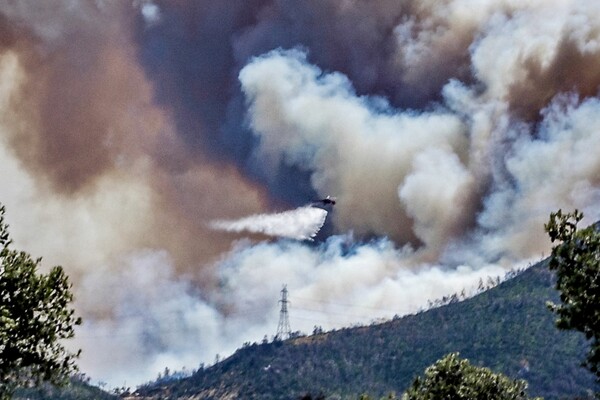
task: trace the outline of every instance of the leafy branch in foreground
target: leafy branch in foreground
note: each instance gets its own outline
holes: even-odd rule
[[[468,360],[460,358],[458,353],[452,353],[439,360],[434,364],[426,369],[423,377],[417,377],[411,386],[402,397],[403,400],[434,400],[439,399],[472,400],[482,399],[495,400],[522,400],[531,399],[526,395],[527,383],[522,380],[513,380],[502,374],[497,374],[486,368],[471,365]]]
[[[68,278],[61,267],[55,265],[47,275],[36,272],[41,259],[34,260],[28,253],[11,249],[11,242],[7,224],[4,219],[5,207],[0,205],[0,399],[9,399],[15,388],[36,385],[44,381],[59,385],[67,384],[69,376],[77,370],[75,360],[81,352],[71,353],[63,346],[62,340],[74,337],[74,326],[82,323],[69,306],[73,299]]]
[[[557,242],[552,251],[549,263],[549,269],[556,271],[557,277],[556,287],[560,294],[561,304],[549,303],[549,307],[557,314],[558,318],[556,324],[558,328],[563,329],[577,330],[583,332],[586,338],[591,341],[590,348],[585,365],[600,379],[600,232],[595,224],[584,229],[578,229],[577,224],[583,219],[583,214],[578,211],[563,214],[561,209],[550,215],[549,222],[545,225],[545,229],[553,243]]]

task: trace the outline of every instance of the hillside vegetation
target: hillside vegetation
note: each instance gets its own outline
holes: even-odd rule
[[[246,346],[227,359],[209,368],[198,371],[190,377],[167,385],[147,385],[138,390],[139,395],[147,398],[230,399],[295,399],[307,394],[335,399],[344,398],[356,399],[363,392],[377,398],[392,392],[401,394],[425,368],[449,352],[458,352],[473,364],[485,366],[514,378],[528,380],[531,395],[552,399],[589,396],[590,390],[598,390],[592,375],[580,366],[587,346],[581,334],[556,330],[553,316],[546,306],[548,300],[557,301],[553,275],[542,262],[496,287],[465,301],[453,303],[421,313],[366,327],[351,328],[278,342]]]
[[[56,387],[50,384],[44,384],[36,388],[18,389],[12,397],[13,400],[119,400],[118,396],[110,394],[97,387],[91,385],[88,380],[80,379],[81,375],[71,379],[69,385],[62,387]]]

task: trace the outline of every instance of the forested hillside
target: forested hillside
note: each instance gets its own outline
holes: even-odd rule
[[[116,400],[120,397],[116,395],[110,394],[95,386],[91,385],[89,380],[82,375],[72,378],[69,386],[63,387],[56,387],[49,384],[45,384],[39,387],[24,389],[18,389],[13,396],[13,400]]]
[[[544,303],[549,300],[557,300],[553,277],[544,263],[540,263],[516,277],[463,302],[457,302],[378,325],[340,330],[286,341],[246,346],[227,359],[186,379],[166,385],[149,385],[140,389],[138,394],[150,398],[183,398],[206,399],[233,398],[256,399],[294,399],[306,394],[331,398],[357,398],[360,393],[367,393],[375,397],[392,392],[402,393],[417,374],[447,353],[457,351],[476,365],[486,366],[515,378],[526,379],[530,385],[530,394],[551,399],[589,395],[589,390],[596,390],[593,376],[579,365],[584,357],[586,343],[581,334],[556,330],[553,316]]]

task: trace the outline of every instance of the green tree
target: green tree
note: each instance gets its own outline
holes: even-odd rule
[[[4,220],[5,208],[0,205],[0,400],[8,399],[16,387],[25,387],[40,384],[43,380],[58,385],[67,384],[69,375],[76,370],[75,359],[79,356],[79,352],[71,353],[63,346],[62,339],[74,337],[74,326],[82,322],[74,316],[74,311],[68,307],[74,296],[70,291],[71,286],[62,268],[56,266],[46,275],[36,272],[41,259],[34,260],[28,253],[11,249],[11,242],[7,225]]]
[[[522,380],[513,380],[501,374],[496,374],[487,368],[472,366],[468,360],[460,358],[458,353],[450,353],[426,369],[423,377],[417,377],[411,386],[403,396],[403,400],[437,400],[441,399],[462,400],[524,400],[529,398],[526,394],[527,383]]]
[[[553,243],[557,242],[552,251],[549,263],[549,269],[556,271],[557,278],[556,287],[560,294],[561,304],[549,303],[549,307],[557,314],[556,324],[558,328],[563,329],[577,330],[583,332],[591,344],[585,364],[600,380],[600,233],[597,226],[593,225],[583,229],[578,229],[577,224],[583,219],[583,214],[578,211],[563,214],[561,210],[550,214],[549,222],[545,225],[545,229]]]

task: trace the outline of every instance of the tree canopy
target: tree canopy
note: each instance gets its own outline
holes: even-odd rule
[[[70,283],[62,268],[58,266],[53,267],[47,275],[37,272],[41,259],[34,260],[28,253],[11,249],[11,242],[7,225],[4,220],[5,208],[0,205],[0,399],[8,399],[17,386],[31,386],[46,381],[59,385],[66,383],[70,374],[76,370],[75,360],[80,352],[71,353],[64,346],[61,340],[74,337],[74,326],[82,323],[69,306],[73,299]]]
[[[493,373],[490,369],[471,365],[468,360],[460,358],[458,353],[450,353],[426,369],[423,377],[417,377],[410,388],[406,392],[402,398],[404,400],[435,400],[442,399],[465,400],[477,400],[481,399],[492,400],[524,400],[529,399],[526,393],[527,383],[522,380],[513,380],[502,374]]]
[[[597,224],[579,230],[577,226],[584,214],[578,211],[563,214],[561,209],[550,215],[550,219],[545,228],[552,242],[557,244],[553,247],[549,263],[549,269],[556,271],[557,276],[556,287],[560,294],[561,304],[549,304],[550,308],[557,314],[557,327],[561,329],[571,329],[583,332],[588,340],[591,340],[590,350],[587,356],[586,365],[600,380],[600,234]]]

